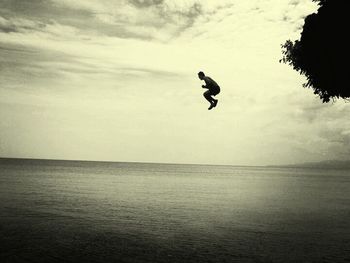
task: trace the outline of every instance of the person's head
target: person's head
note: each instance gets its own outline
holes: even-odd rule
[[[204,72],[200,71],[198,74],[199,79],[201,79],[202,80],[205,76]]]

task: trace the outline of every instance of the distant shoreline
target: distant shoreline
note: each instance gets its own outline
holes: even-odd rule
[[[290,168],[301,168],[320,169],[339,169],[343,170],[350,169],[350,160],[348,161],[331,160],[329,161],[313,162],[309,162],[297,164],[277,165],[270,165],[265,167],[271,167]]]
[[[309,162],[296,164],[274,165],[240,165],[218,164],[212,164],[190,163],[163,163],[151,162],[129,161],[110,161],[106,160],[102,161],[94,160],[80,160],[58,159],[22,158],[5,157],[0,157],[0,164],[6,162],[8,163],[17,161],[30,162],[61,162],[84,163],[102,163],[109,164],[116,163],[114,164],[121,163],[157,165],[176,165],[199,166],[230,166],[234,167],[267,168],[296,168],[319,169],[334,169],[345,170],[350,169],[350,160],[346,161],[333,160],[317,162]]]

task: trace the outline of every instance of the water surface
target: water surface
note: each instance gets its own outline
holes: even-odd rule
[[[325,170],[311,169],[157,164],[85,162],[0,159],[0,237],[2,246],[0,254],[1,262],[107,262],[350,262],[350,170]]]

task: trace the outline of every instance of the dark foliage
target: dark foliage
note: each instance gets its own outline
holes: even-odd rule
[[[282,46],[283,58],[279,61],[290,65],[297,71],[306,76],[307,82],[302,85],[305,87],[312,88],[317,95],[325,102],[329,102],[332,99],[341,98],[346,99],[350,98],[350,94],[349,79],[350,75],[348,63],[350,59],[348,37],[350,30],[349,26],[350,12],[350,0],[312,0],[319,3],[319,8],[317,12],[306,17],[300,39],[293,42],[289,39]]]

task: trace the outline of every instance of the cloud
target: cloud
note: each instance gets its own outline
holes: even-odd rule
[[[307,0],[295,1],[290,1],[288,5],[271,0],[243,2],[239,1],[219,0],[215,1],[181,0],[177,1],[163,0],[136,1],[126,0],[115,1],[109,0],[102,1],[92,0],[88,1],[78,0],[74,1],[68,0],[53,0],[49,1],[33,0],[29,1],[5,0],[0,5],[0,12],[6,19],[10,17],[19,16],[29,25],[30,20],[41,25],[53,23],[80,29],[79,30],[96,34],[125,38],[155,39],[161,41],[169,41],[191,28],[195,28],[201,32],[207,32],[206,28],[210,27],[212,22],[219,21],[229,18],[232,22],[232,30],[237,22],[246,23],[253,18],[264,17],[267,21],[276,22],[290,22],[295,28],[299,28],[305,15],[309,13],[316,4]],[[2,30],[16,30],[17,28],[8,24]],[[258,16],[250,16],[255,13],[261,14]],[[261,24],[261,21],[256,21],[255,24]],[[39,25],[34,25],[37,29]]]
[[[78,37],[84,37],[80,30],[74,27],[60,24],[54,21],[49,21],[51,22],[44,23],[40,21],[14,17],[15,18],[10,18],[6,19],[6,18],[0,16],[0,32],[7,33],[16,33],[20,34],[24,37],[28,37],[35,36],[45,38],[56,38],[63,39],[66,41],[73,38],[78,39],[82,39]],[[6,39],[2,40],[6,42]]]
[[[142,8],[151,6],[158,5],[162,4],[164,1],[165,0],[129,0],[129,2],[138,7],[142,7]]]
[[[46,27],[47,26],[43,23],[26,19],[20,18],[13,18],[7,19],[3,17],[0,16],[0,31],[7,33],[15,32],[22,33],[23,33],[31,31],[39,31]]]
[[[190,26],[196,17],[200,15],[201,11],[199,3],[190,1],[180,1],[175,3],[168,1],[120,1],[117,3],[114,1],[104,1],[103,3],[99,1],[67,1],[69,0],[58,1],[54,0],[55,5],[69,9],[80,10],[89,12],[94,18],[96,25],[88,24],[95,30],[107,35],[128,38],[155,39],[163,41],[171,39],[174,33],[181,31]],[[161,34],[157,33],[159,29],[163,32]]]

